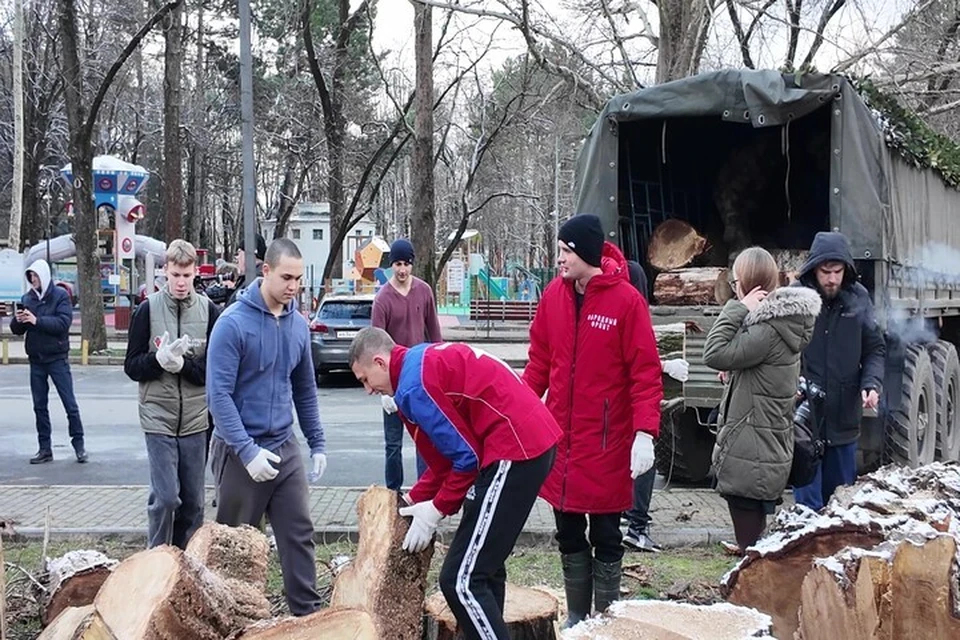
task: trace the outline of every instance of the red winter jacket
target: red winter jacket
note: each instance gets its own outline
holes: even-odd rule
[[[555,464],[539,494],[555,508],[566,512],[603,514],[624,511],[632,507],[632,483],[630,475],[630,453],[636,431],[658,436],[662,393],[661,366],[647,303],[629,282],[626,261],[618,248],[607,241],[604,246],[601,275],[593,277],[588,284],[578,318],[573,282],[557,277],[545,289],[530,330],[529,362],[522,377],[538,396],[549,390],[545,403],[564,433],[558,447]]]
[[[450,515],[458,511],[466,494],[481,470],[500,461],[523,461],[538,457],[559,442],[561,432],[551,414],[508,365],[491,355],[465,344],[449,343],[419,345],[409,349],[398,346],[392,350],[390,372],[399,413],[428,468],[411,490],[409,496],[414,503],[431,499],[441,514]]]

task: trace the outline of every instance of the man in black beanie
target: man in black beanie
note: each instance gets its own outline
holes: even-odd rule
[[[633,479],[650,470],[654,461],[653,439],[659,432],[662,391],[661,367],[646,299],[630,284],[626,259],[616,246],[606,241],[599,218],[594,215],[576,215],[564,223],[558,231],[560,277],[553,280],[545,289],[530,329],[529,362],[523,373],[523,379],[540,398],[546,393],[546,405],[565,434],[557,450],[556,461],[539,494],[554,508],[568,607],[568,627],[589,616],[593,608],[600,612],[619,597],[623,550],[620,516],[633,505]]]
[[[392,273],[387,283],[380,288],[374,300],[372,314],[372,326],[385,330],[398,345],[412,347],[425,342],[441,342],[442,338],[433,290],[426,282],[412,275],[412,271],[415,254],[413,244],[403,237],[392,242],[389,257]],[[385,448],[385,484],[390,489],[399,490],[403,484],[402,442],[405,429],[397,412],[397,408],[391,396],[382,395]],[[425,472],[426,464],[418,453],[416,460],[418,478]]]

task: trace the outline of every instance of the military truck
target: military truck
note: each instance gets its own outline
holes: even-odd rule
[[[705,236],[711,249],[697,259],[696,265],[728,266],[730,256],[747,244],[758,244],[777,251],[806,251],[818,230],[842,231],[850,240],[861,282],[870,292],[887,339],[885,385],[877,417],[865,418],[860,445],[862,469],[888,460],[914,466],[938,459],[960,460],[960,368],[956,348],[960,335],[960,195],[949,183],[945,170],[926,167],[901,150],[904,132],[869,105],[853,81],[840,75],[784,74],[775,71],[729,70],[703,74],[613,97],[599,116],[582,149],[578,166],[577,211],[598,213],[610,240],[646,267],[651,283],[658,274],[647,261],[647,248],[656,227],[671,218],[686,221]],[[655,291],[650,305],[656,324],[684,321],[699,324],[704,333],[687,332],[682,348],[690,366],[690,379],[677,390],[680,410],[664,413],[656,460],[660,472],[676,480],[700,481],[708,475],[715,430],[709,418],[723,391],[716,374],[701,362],[705,336],[720,309],[719,304],[659,306]]]

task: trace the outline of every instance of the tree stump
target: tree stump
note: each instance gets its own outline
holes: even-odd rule
[[[657,304],[662,305],[687,306],[716,305],[716,290],[721,273],[726,279],[725,269],[718,267],[696,267],[663,272],[659,274],[654,281],[653,297]]]
[[[96,612],[93,604],[80,607],[68,607],[61,611],[42,632],[36,640],[120,640],[113,635]]]
[[[519,586],[508,583],[506,587],[504,613],[504,620],[507,625],[511,640],[554,640],[556,636],[556,625],[558,609],[558,603],[555,597],[541,590]],[[464,637],[459,633],[457,622],[442,593],[436,592],[427,599],[424,611],[426,622],[425,640],[453,640]]]
[[[337,575],[330,606],[361,609],[370,614],[381,638],[420,640],[422,636],[423,606],[429,568],[433,552],[432,544],[421,553],[412,554],[402,550],[401,546],[409,525],[398,513],[398,493],[383,487],[371,487],[357,500],[359,539],[356,558]]]
[[[654,230],[650,241],[647,257],[649,264],[659,271],[670,271],[689,265],[695,258],[703,253],[707,247],[707,240],[698,233],[696,229],[686,222],[678,219],[669,219],[659,224]]]
[[[78,550],[69,552],[60,557],[47,562],[47,570],[49,577],[47,594],[41,614],[41,622],[46,626],[65,609],[69,607],[82,607],[92,604],[97,593],[118,562],[97,551],[87,550]]]
[[[380,640],[386,636],[379,636],[373,620],[367,612],[356,609],[325,609],[307,616],[259,622],[250,626],[236,637],[243,640],[316,640],[323,639],[340,640]]]
[[[741,640],[745,638],[770,638],[771,618],[754,610],[722,603],[707,606],[668,601],[646,600],[617,601],[601,616],[583,622],[564,633],[564,640],[585,640],[595,638],[633,640],[698,640],[706,637],[712,640]]]
[[[173,638],[189,638],[195,640],[221,640],[242,628],[252,621],[232,596],[230,584],[175,547],[162,546],[135,554],[118,565],[104,583],[94,602],[97,612],[111,632],[120,640],[167,640]]]

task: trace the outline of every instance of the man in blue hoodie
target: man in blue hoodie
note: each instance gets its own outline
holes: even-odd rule
[[[50,267],[45,260],[39,259],[32,263],[25,273],[28,287],[10,325],[12,333],[25,336],[25,348],[30,362],[30,379],[39,445],[38,453],[30,460],[30,464],[40,464],[52,461],[51,425],[48,407],[49,393],[49,380],[53,381],[67,415],[69,435],[78,462],[86,463],[88,458],[84,445],[84,435],[78,404],[74,394],[71,370],[68,359],[69,351],[69,330],[73,320],[72,304],[66,291],[51,283]]]
[[[223,524],[259,526],[265,513],[269,519],[277,544],[288,606],[293,615],[307,615],[321,607],[317,591],[312,521],[309,514],[307,481],[298,442],[293,432],[293,405],[311,452],[313,479],[319,479],[326,467],[325,442],[320,420],[308,325],[297,309],[297,299],[303,274],[303,261],[297,246],[289,239],[276,239],[267,250],[262,275],[238,296],[238,303],[227,308],[215,324],[208,343],[207,400],[215,425],[211,446],[211,464],[219,489],[216,521]]]

